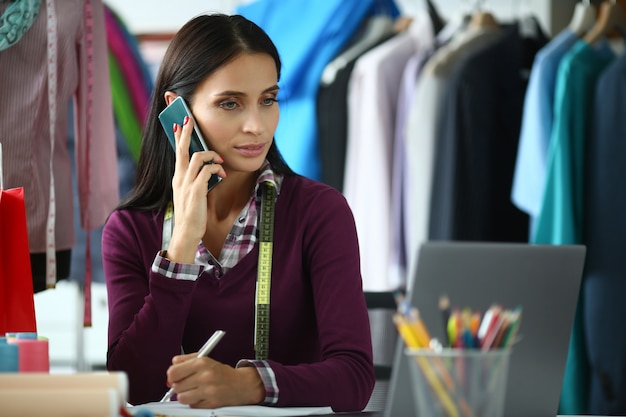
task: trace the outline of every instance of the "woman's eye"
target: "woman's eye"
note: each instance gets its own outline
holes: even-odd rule
[[[220,103],[220,107],[229,110],[235,109],[237,107],[237,103],[234,101],[225,101]]]
[[[279,101],[275,98],[271,97],[272,98],[267,98],[262,101],[263,105],[270,106],[274,103],[276,103]]]

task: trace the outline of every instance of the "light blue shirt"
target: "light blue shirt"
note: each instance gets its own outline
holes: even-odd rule
[[[566,28],[555,37],[538,52],[535,57],[526,91],[520,135],[511,196],[513,204],[530,216],[532,226],[535,222],[540,210],[546,176],[547,155],[549,146],[553,123],[554,94],[558,68],[563,56],[568,52],[578,37],[574,32]]]
[[[321,1],[299,0],[258,0],[251,3],[239,6],[236,12],[253,21],[266,31],[277,47],[283,64],[280,85],[281,89],[279,95],[281,114],[281,119],[275,135],[277,145],[288,165],[296,172],[310,178],[320,180],[321,174],[317,137],[316,110],[316,101],[321,75],[325,67],[341,50],[355,33],[365,17],[373,13],[388,13],[394,17],[399,13],[393,0],[385,0],[384,3],[389,5],[387,10],[377,10],[381,5],[381,1],[371,0],[327,0]]]

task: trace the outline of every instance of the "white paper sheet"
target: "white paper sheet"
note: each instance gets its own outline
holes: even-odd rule
[[[330,414],[334,413],[330,407],[271,407],[258,405],[225,407],[214,409],[193,409],[186,405],[178,403],[177,401],[171,401],[167,402],[154,402],[127,408],[129,412],[134,415],[140,409],[146,409],[157,415],[172,417],[233,417],[280,417],[303,416]]]

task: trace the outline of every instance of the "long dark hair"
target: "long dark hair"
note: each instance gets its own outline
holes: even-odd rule
[[[256,24],[239,15],[210,14],[198,16],[185,24],[174,36],[165,54],[159,70],[151,100],[151,106],[147,122],[143,132],[141,148],[136,174],[136,182],[134,188],[116,209],[135,208],[149,210],[164,210],[173,197],[171,184],[175,165],[175,154],[157,117],[166,106],[164,95],[166,91],[173,91],[190,103],[198,85],[215,71],[242,53],[264,53],[270,55],[275,61],[278,76],[280,80],[281,63],[277,49],[267,34]],[[286,175],[294,175],[282,157],[274,141],[269,149],[267,158],[275,172]]]

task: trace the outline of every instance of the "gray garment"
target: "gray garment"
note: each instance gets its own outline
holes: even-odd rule
[[[519,136],[524,96],[530,70],[535,53],[547,43],[547,37],[539,29],[535,37],[522,37],[518,22],[502,28],[504,32],[501,38],[490,45],[465,58],[451,77],[449,86],[440,111],[441,117],[438,121],[429,228],[429,238],[436,240],[470,240],[528,242],[528,216],[515,207],[510,200],[510,192]]]

